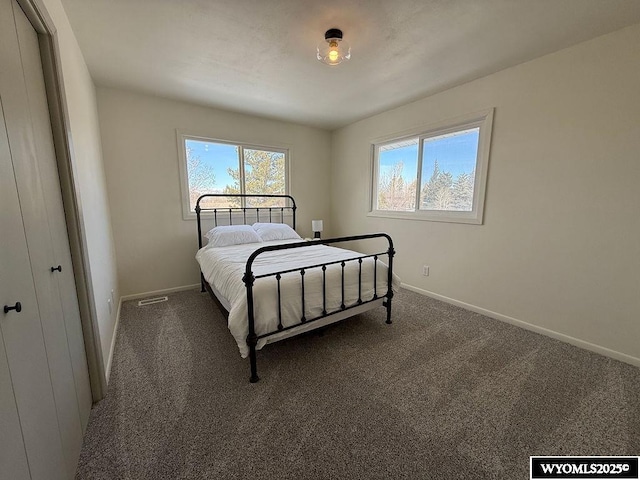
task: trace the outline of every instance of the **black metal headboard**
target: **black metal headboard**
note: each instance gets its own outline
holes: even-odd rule
[[[197,199],[195,210],[197,218],[199,249],[203,246],[202,238],[201,217],[201,212],[213,212],[213,218],[214,226],[218,226],[218,219],[223,217],[228,220],[228,224],[232,226],[234,219],[234,213],[237,214],[235,218],[242,218],[242,223],[236,222],[236,224],[247,224],[247,219],[256,222],[260,222],[262,213],[262,221],[272,223],[285,223],[285,212],[292,212],[292,227],[295,231],[296,225],[296,212],[297,206],[294,198],[290,195],[268,194],[204,194]],[[270,198],[279,198],[285,200],[285,206],[251,206],[227,207],[203,207],[200,205],[202,200],[209,198],[220,198],[239,199],[241,206],[245,204],[244,199],[251,198],[261,199]]]

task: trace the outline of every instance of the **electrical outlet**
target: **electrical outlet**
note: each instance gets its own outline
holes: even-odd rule
[[[429,266],[425,265],[423,267],[423,276],[429,276]]]

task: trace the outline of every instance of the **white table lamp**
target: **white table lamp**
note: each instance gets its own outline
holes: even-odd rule
[[[312,220],[312,229],[314,233],[314,238],[321,238],[321,233],[323,230],[323,220]]]

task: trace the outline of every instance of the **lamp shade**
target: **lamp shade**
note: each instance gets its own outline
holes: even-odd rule
[[[349,60],[351,56],[351,50],[349,44],[343,40],[343,34],[341,30],[336,28],[331,28],[325,34],[325,41],[320,43],[317,48],[317,59],[322,62],[328,65],[337,65],[344,61]]]
[[[321,233],[323,230],[323,221],[321,220],[312,220],[312,229],[314,233],[314,238],[316,239],[320,239],[321,237]]]

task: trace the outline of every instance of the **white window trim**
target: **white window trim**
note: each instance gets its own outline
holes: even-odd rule
[[[370,207],[368,216],[373,217],[472,224],[483,224],[487,175],[489,162],[494,108],[466,115],[434,124],[371,140],[372,176],[372,182],[370,186]],[[480,128],[474,188],[473,207],[470,212],[423,210],[418,208],[414,211],[393,211],[376,209],[379,174],[378,150],[381,146],[406,139],[419,137],[419,154],[417,170],[416,206],[419,206],[422,163],[422,139],[476,127]]]
[[[254,149],[270,151],[285,154],[285,194],[290,194],[290,167],[291,147],[287,145],[271,146],[273,145],[263,145],[247,142],[231,140],[223,140],[200,135],[194,135],[178,129],[176,130],[178,151],[181,194],[182,212],[183,220],[196,220],[196,213],[190,210],[190,201],[186,157],[185,140],[192,140],[238,146],[248,149]],[[245,189],[244,180],[244,160],[242,152],[239,165],[240,171],[241,183],[240,187],[243,194]],[[202,217],[213,217],[213,213],[204,211],[201,214]]]

